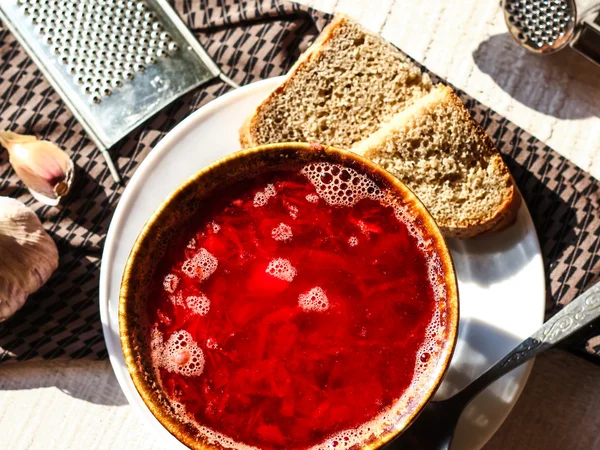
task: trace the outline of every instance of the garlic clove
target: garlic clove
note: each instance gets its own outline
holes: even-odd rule
[[[19,134],[9,131],[0,132],[0,143],[5,147],[5,142],[10,143],[8,142],[17,143],[24,143],[37,141],[37,137],[30,135],[23,135]]]
[[[8,197],[0,197],[0,322],[12,316],[25,302],[28,296],[37,290],[47,281],[58,266],[58,250],[52,238],[47,234],[38,218],[32,210],[19,201]]]
[[[59,203],[60,199],[68,193],[73,181],[74,165],[68,154],[51,142],[38,140],[33,136],[21,135],[3,130],[0,134],[0,143],[8,150],[10,162],[19,177],[36,199],[46,204],[55,205]]]

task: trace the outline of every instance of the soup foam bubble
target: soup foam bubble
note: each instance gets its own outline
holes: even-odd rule
[[[298,299],[298,303],[301,308],[306,311],[315,311],[319,312],[326,311],[329,307],[329,302],[327,297],[323,289],[317,286],[313,288],[304,294],[300,294]]]
[[[274,240],[281,241],[286,241],[290,240],[293,236],[292,230],[290,226],[283,223],[280,223],[277,227],[272,230],[272,236]]]
[[[268,184],[263,191],[260,191],[255,194],[253,202],[254,207],[260,207],[265,205],[268,203],[268,199],[277,195],[277,193],[274,184]]]
[[[167,274],[169,275],[166,275],[163,281],[163,287],[166,292],[170,293],[174,293],[177,288],[179,283],[179,279],[176,275],[172,274]]]
[[[318,195],[314,194],[310,194],[306,195],[306,200],[311,203],[318,203],[319,197]]]
[[[215,271],[218,265],[218,260],[204,248],[202,248],[191,258],[186,260],[182,265],[181,269],[185,274],[191,278],[199,278],[200,280],[204,280],[211,276]]]
[[[281,280],[291,282],[296,275],[297,271],[291,264],[289,260],[282,258],[276,258],[269,262],[269,263],[265,272]]]
[[[205,316],[209,312],[210,306],[210,300],[203,294],[197,296],[187,296],[186,301],[187,307],[195,313],[201,316]]]
[[[205,361],[203,351],[193,339],[189,332],[183,330],[174,332],[165,343],[163,333],[156,328],[151,332],[151,358],[156,368],[163,368],[168,371],[191,377],[196,377],[201,375],[204,369]]]
[[[291,218],[292,216],[292,219],[296,219],[298,216],[298,211],[299,211],[297,207],[293,205],[291,205],[288,207],[288,211]]]

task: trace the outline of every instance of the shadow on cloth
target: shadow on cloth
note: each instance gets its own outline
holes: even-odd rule
[[[522,194],[524,201],[527,205],[533,221],[541,247],[546,279],[546,304],[547,312],[556,308],[557,299],[553,299],[550,285],[551,279],[550,274],[561,260],[564,252],[575,244],[578,236],[578,224],[576,210],[568,203],[563,200],[558,193],[549,188],[533,173],[510,157],[503,155],[513,177]]]
[[[0,365],[0,390],[24,390],[55,387],[69,396],[92,403],[101,405],[120,406],[127,403],[108,361],[97,362],[72,360],[50,361],[37,360],[17,363]]]
[[[520,47],[507,32],[492,36],[481,42],[473,54],[474,61],[480,70],[490,76],[498,86],[519,102],[539,112],[561,119],[573,119],[600,116],[600,102],[594,100],[600,97],[600,73],[597,67],[568,47],[560,52],[550,55],[536,55]],[[506,67],[513,67],[509,71]]]

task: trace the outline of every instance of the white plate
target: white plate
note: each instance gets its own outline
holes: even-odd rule
[[[169,448],[184,448],[154,417],[144,405],[129,376],[121,350],[118,327],[118,303],[120,282],[127,257],[140,230],[156,208],[173,190],[190,176],[208,164],[238,149],[238,130],[246,116],[278,83],[278,79],[269,79],[239,89],[223,96],[190,115],[168,134],[151,152],[137,170],[120,200],[109,229],[103,255],[100,280],[100,309],[105,339],[113,369],[128,401],[150,427],[157,432]],[[506,231],[474,240],[449,242],[458,274],[460,301],[460,327],[458,345],[448,374],[438,394],[439,398],[463,387],[535,330],[542,324],[545,298],[544,272],[537,236],[527,208],[522,206],[517,223]],[[532,367],[530,363],[499,380],[476,399],[461,418],[453,450],[479,450],[505,420],[521,391]]]

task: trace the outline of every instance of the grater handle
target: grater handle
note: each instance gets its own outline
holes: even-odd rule
[[[229,77],[219,70],[219,75],[218,75],[221,80],[233,88],[236,89],[240,87],[240,85],[238,84]]]
[[[122,181],[117,168],[116,167],[108,150],[102,147],[100,147],[101,152],[104,158],[113,179],[116,183],[121,184]]]

